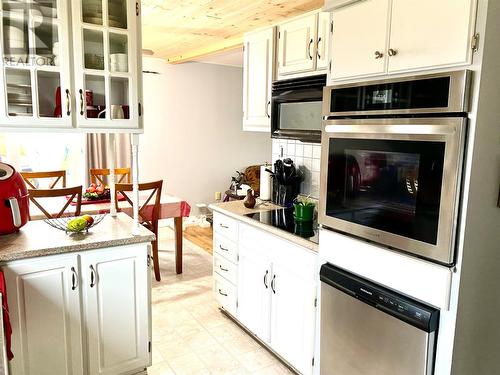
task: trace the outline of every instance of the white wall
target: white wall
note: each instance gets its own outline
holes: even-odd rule
[[[497,205],[500,181],[500,52],[498,48],[500,31],[500,1],[478,0],[479,21],[476,29],[480,34],[481,43],[476,61],[482,62],[481,68],[476,73],[474,83],[475,90],[479,92],[473,102],[474,108],[469,137],[469,154],[465,187],[466,203],[463,208],[465,219],[462,224],[463,250],[456,330],[454,346],[452,375],[486,374],[500,374],[500,326],[498,319],[500,308],[500,209]]]
[[[268,133],[242,132],[242,69],[233,67],[199,63],[189,63],[176,65],[166,64],[161,59],[143,58],[143,71],[157,71],[161,74],[144,74],[144,117],[145,133],[140,138],[140,181],[164,180],[164,192],[185,198],[191,205],[196,216],[196,203],[209,203],[213,201],[215,191],[224,191],[229,187],[231,175],[249,165],[270,162],[271,148],[271,139]]]

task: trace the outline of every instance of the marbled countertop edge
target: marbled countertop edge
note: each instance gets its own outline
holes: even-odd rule
[[[242,201],[231,201],[229,202],[216,203],[209,205],[209,208],[215,211],[255,227],[262,229],[266,231],[300,246],[304,247],[316,253],[318,252],[318,245],[306,239],[272,226],[265,224],[244,215],[274,210],[283,208],[283,207],[267,202],[252,209],[249,209],[244,206]]]
[[[147,229],[141,226],[138,235],[132,235],[133,220],[125,214],[119,213],[116,217],[108,216],[100,223],[91,229],[88,234],[69,234],[51,227],[43,221],[31,221],[18,232],[10,235],[0,236],[0,262],[4,262],[46,256],[86,251],[118,246],[122,246],[150,242],[155,240],[155,235]]]

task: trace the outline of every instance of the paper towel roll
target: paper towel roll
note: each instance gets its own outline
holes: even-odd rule
[[[270,166],[266,165],[264,165],[260,167],[260,199],[264,201],[267,201],[271,199],[271,178],[272,180],[271,174],[267,171],[265,170],[270,168]]]

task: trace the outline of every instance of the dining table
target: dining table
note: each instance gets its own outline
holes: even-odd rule
[[[175,251],[175,269],[177,274],[181,274],[183,270],[183,218],[190,215],[191,208],[188,202],[181,198],[172,195],[162,194],[160,201],[160,210],[159,219],[173,219],[174,223]],[[81,210],[81,215],[85,214],[89,215],[108,214],[111,210],[110,201],[93,202],[89,201],[82,201]],[[66,201],[64,197],[46,198],[41,203],[44,209],[51,214],[57,214]],[[33,202],[30,202],[30,220],[42,220],[47,218]],[[127,214],[132,217],[133,215],[132,208],[126,200],[118,200],[118,210]],[[139,196],[141,202],[145,198],[147,199],[149,195],[141,196]],[[146,205],[146,209],[152,209],[153,203]],[[73,207],[70,205],[67,210],[71,211]]]

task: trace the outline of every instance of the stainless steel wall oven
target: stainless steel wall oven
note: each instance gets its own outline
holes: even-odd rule
[[[466,132],[468,91],[470,75],[467,70],[445,73],[378,81],[353,85],[339,85],[325,88],[323,106],[322,164],[319,221],[324,226],[389,246],[396,249],[443,264],[450,265],[454,263],[454,249],[462,165]]]

